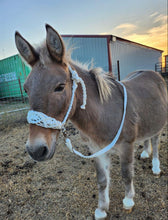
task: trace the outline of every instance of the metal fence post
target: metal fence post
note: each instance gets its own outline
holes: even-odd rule
[[[120,64],[118,59],[117,62],[117,67],[118,77],[118,81],[120,81]]]

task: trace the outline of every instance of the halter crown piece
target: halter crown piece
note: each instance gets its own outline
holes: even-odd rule
[[[60,130],[65,131],[65,125],[72,108],[75,95],[75,92],[78,86],[78,83],[80,83],[82,87],[83,97],[83,103],[80,107],[81,109],[85,109],[87,98],[86,86],[82,78],[78,76],[77,72],[74,70],[69,66],[68,67],[71,74],[71,79],[73,80],[72,91],[71,101],[70,102],[69,107],[63,121],[59,121],[54,118],[50,117],[43,113],[38,111],[30,110],[27,115],[27,120],[29,124],[35,124],[42,127],[47,128],[57,129]],[[120,126],[116,135],[112,142],[104,148],[97,152],[89,156],[86,156],[77,151],[72,147],[71,140],[68,138],[66,138],[65,143],[71,152],[73,152],[79,156],[87,159],[97,157],[105,153],[111,149],[116,143],[118,140],[122,130],[125,118],[126,113],[127,101],[127,92],[125,87],[122,83],[118,81],[119,84],[123,87],[124,95],[124,110],[122,120]]]

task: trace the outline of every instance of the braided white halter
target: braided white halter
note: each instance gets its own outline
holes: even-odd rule
[[[78,86],[78,83],[80,83],[82,87],[83,93],[83,104],[81,105],[81,109],[85,109],[87,97],[86,88],[83,80],[78,75],[76,71],[74,70],[69,66],[69,69],[71,73],[73,82],[72,89],[72,93],[71,100],[69,106],[69,107],[63,121],[62,122],[57,120],[54,118],[50,117],[45,114],[41,112],[36,112],[38,111],[31,110],[28,112],[27,119],[28,123],[33,124],[46,128],[59,129],[59,130],[63,129],[65,125],[72,108],[75,94],[75,92]]]
[[[83,104],[81,105],[81,109],[85,109],[87,98],[86,86],[82,78],[78,76],[77,72],[74,70],[69,66],[69,70],[71,73],[73,82],[72,89],[72,94],[70,104],[67,112],[62,122],[57,120],[54,118],[48,116],[41,112],[39,112],[32,110],[29,111],[27,116],[27,120],[29,124],[35,124],[42,127],[47,128],[57,129],[60,130],[65,131],[65,125],[72,108],[76,89],[77,89],[79,83],[81,84],[83,93]],[[127,92],[125,87],[122,83],[118,81],[119,84],[123,87],[124,95],[124,110],[122,120],[120,126],[116,135],[112,142],[104,148],[97,152],[89,156],[86,156],[77,151],[72,147],[71,140],[68,138],[66,138],[65,143],[71,152],[73,152],[79,156],[87,159],[97,157],[105,153],[111,149],[115,145],[118,140],[122,130],[125,118],[126,113],[127,101]]]

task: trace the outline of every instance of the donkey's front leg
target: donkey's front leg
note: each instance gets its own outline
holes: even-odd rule
[[[98,184],[99,196],[98,207],[95,212],[95,219],[98,220],[102,219],[101,220],[105,219],[107,215],[106,210],[110,209],[109,208],[109,192],[110,174],[110,159],[106,156],[104,155],[100,157],[95,159],[96,168],[97,174],[97,180]]]
[[[133,196],[134,198],[135,193],[133,184],[134,168],[134,153],[133,144],[127,143],[128,142],[121,144],[120,152],[120,156],[121,170],[122,176],[125,186],[125,197],[123,200],[123,205],[124,209],[131,212],[134,205]]]
[[[142,153],[141,154],[141,158],[144,159],[149,158],[151,153],[151,149],[150,140],[148,139],[149,140],[145,140],[144,143],[144,149]]]

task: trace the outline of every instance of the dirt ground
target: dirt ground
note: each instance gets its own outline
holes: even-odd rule
[[[34,162],[28,155],[25,150],[25,145],[28,134],[28,125],[24,124],[16,127],[1,131],[0,138],[0,220],[15,220],[90,220],[94,219],[94,212],[97,206],[98,194],[94,164],[94,160],[84,160],[73,154],[63,145],[63,136],[60,136],[54,157],[53,159],[47,162],[39,163]],[[161,135],[160,159],[162,172],[159,178],[152,174],[151,165],[151,158],[146,160],[140,160],[140,153],[143,151],[140,145],[135,153],[135,176],[134,181],[136,193],[135,200],[135,206],[132,213],[128,214],[123,211],[122,206],[122,200],[124,196],[124,187],[122,183],[120,172],[119,157],[113,154],[112,158],[110,198],[111,200],[110,207],[107,219],[116,219],[153,220],[166,220],[168,215],[167,211],[168,203],[167,185],[168,177],[168,167],[167,158],[168,154],[167,133],[167,128],[165,128]],[[73,143],[80,148],[83,153],[88,154],[87,146],[83,144],[77,131],[70,123],[68,126],[69,134]]]

